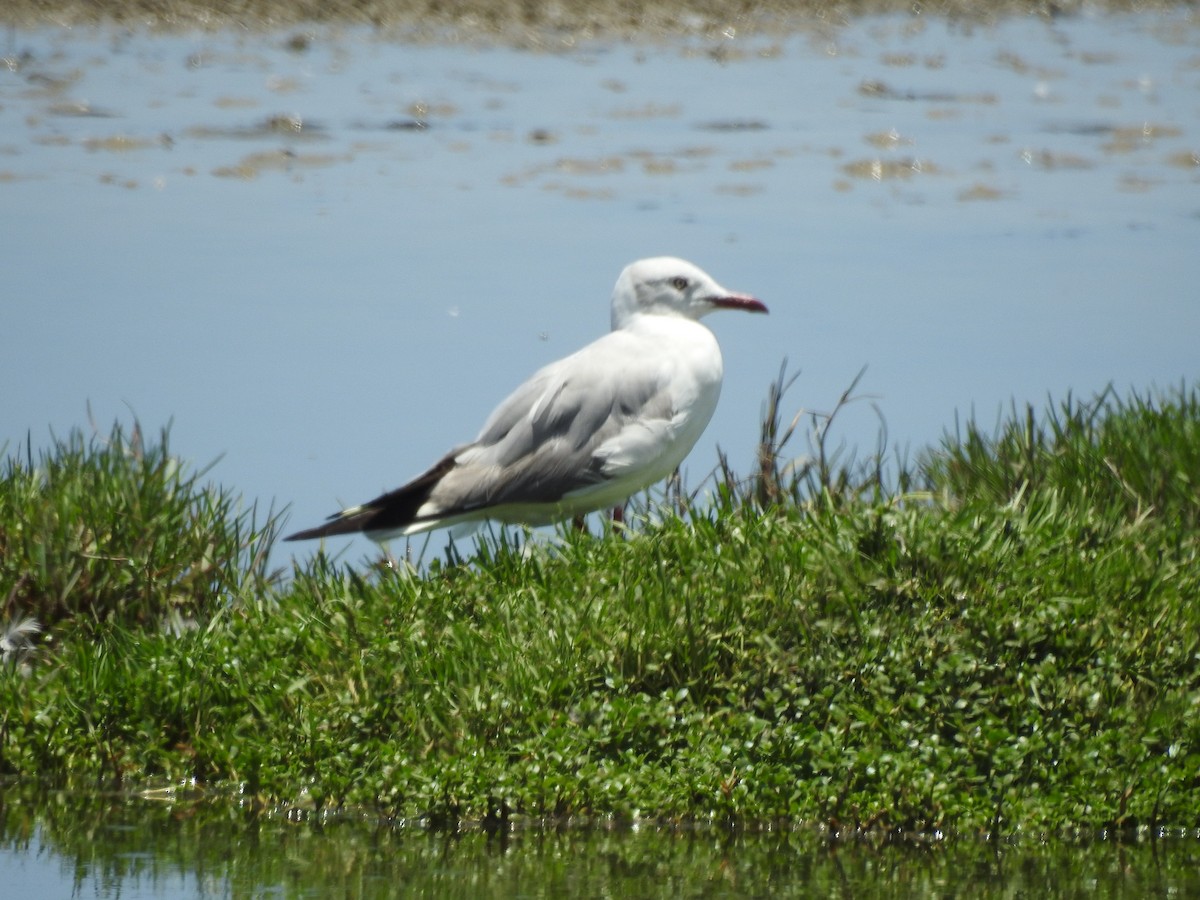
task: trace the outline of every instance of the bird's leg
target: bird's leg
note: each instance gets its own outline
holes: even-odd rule
[[[611,514],[611,519],[613,523],[624,525],[624,505],[614,507]]]
[[[576,515],[573,520],[573,525],[576,530],[582,533],[588,533],[588,529],[586,525],[585,515]]]

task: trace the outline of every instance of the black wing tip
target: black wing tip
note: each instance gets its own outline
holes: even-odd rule
[[[326,524],[294,533],[283,538],[285,542],[305,540],[365,532],[395,531],[430,517],[420,517],[417,513],[441,478],[455,466],[456,451],[452,451],[422,475],[401,487],[378,497],[351,512],[342,511],[329,516]]]
[[[328,517],[327,523],[313,528],[298,531],[283,538],[283,542],[290,542],[323,538],[332,536],[349,535],[361,532],[371,527],[371,522],[374,516],[375,510],[368,508],[364,508],[350,514],[336,513]]]
[[[323,526],[300,531],[281,538],[283,542],[295,542],[314,539],[343,534],[349,534],[359,530],[358,528],[341,530],[328,526]]]
[[[282,542],[294,542],[322,537],[322,529],[317,528],[297,532],[282,538]]]

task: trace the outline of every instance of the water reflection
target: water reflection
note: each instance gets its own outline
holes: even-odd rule
[[[1196,896],[1200,889],[1200,834],[1099,836],[1046,840],[1029,837],[994,842],[972,837],[936,840],[876,837],[841,839],[809,828],[748,832],[715,826],[692,828],[620,827],[528,828],[502,832],[437,833],[351,816],[321,821],[297,821],[284,814],[255,812],[248,805],[177,796],[166,802],[110,793],[64,794],[9,784],[0,797],[0,880],[6,896],[185,897],[197,896],[374,897],[412,895],[447,897],[738,896],[942,896]]]

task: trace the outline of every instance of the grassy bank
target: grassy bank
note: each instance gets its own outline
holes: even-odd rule
[[[1161,395],[1062,402],[1045,414],[1016,412],[994,432],[968,426],[903,472],[903,492],[885,490],[869,474],[780,467],[781,428],[765,426],[762,469],[748,485],[724,481],[715,501],[622,535],[565,533],[553,543],[499,531],[468,559],[435,561],[425,572],[335,564],[318,554],[284,582],[261,563],[276,523],[254,524],[176,465],[146,466],[170,458],[165,447],[134,453],[121,433],[86,445],[73,437],[37,458],[28,449],[9,458],[0,487],[0,589],[10,621],[40,609],[48,629],[34,653],[13,652],[0,674],[0,772],[76,786],[112,782],[133,786],[187,779],[315,809],[349,805],[433,824],[557,816],[811,822],[839,826],[967,831],[1200,825],[1200,391],[1184,388]],[[142,492],[123,519],[163,505],[149,494],[188,498],[183,511],[147,517],[133,528],[97,527],[107,513],[62,486],[93,479],[109,499]]]

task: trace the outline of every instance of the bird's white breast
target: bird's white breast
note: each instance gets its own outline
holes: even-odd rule
[[[597,456],[606,460],[605,470],[609,475],[635,491],[670,475],[690,452],[711,419],[719,397],[723,373],[723,363],[716,339],[708,328],[690,319],[665,316],[644,316],[625,329],[659,369],[658,375],[670,399],[671,417],[634,422],[598,449]]]

